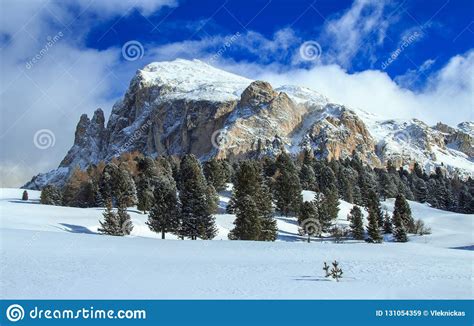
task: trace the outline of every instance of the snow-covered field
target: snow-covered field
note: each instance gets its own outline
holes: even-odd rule
[[[379,244],[349,241],[339,244],[328,241],[307,243],[298,236],[296,219],[278,217],[279,240],[272,243],[241,241],[227,241],[227,234],[233,226],[234,215],[224,214],[230,192],[221,193],[220,213],[215,216],[220,232],[214,241],[161,240],[159,235],[152,233],[145,224],[147,217],[133,209],[128,209],[135,227],[130,237],[117,237],[96,234],[102,212],[100,208],[82,209],[39,205],[39,192],[29,190],[30,202],[21,202],[21,189],[0,189],[0,297],[12,299],[109,299],[178,299],[195,298],[258,299],[319,298],[336,299],[349,298],[400,299],[452,299],[473,298],[473,216],[440,211],[418,203],[410,202],[414,217],[424,220],[432,229],[432,235],[410,237],[410,243],[401,244],[390,242]],[[338,259],[344,272],[343,278],[339,283],[325,279],[322,267],[324,261],[329,262]],[[343,225],[352,204],[341,202],[339,221]],[[392,199],[382,204],[390,211],[393,207]],[[311,199],[313,194],[305,191],[305,200]]]

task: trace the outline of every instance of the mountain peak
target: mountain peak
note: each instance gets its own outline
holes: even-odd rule
[[[242,92],[252,81],[252,80],[225,71],[214,67],[196,59],[192,60],[177,59],[173,61],[154,62],[147,65],[142,69],[137,72],[137,78],[146,85],[162,86],[165,85],[171,89],[167,98],[176,99],[221,101],[238,100]]]

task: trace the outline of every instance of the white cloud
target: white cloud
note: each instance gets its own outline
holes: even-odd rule
[[[136,68],[126,65],[118,68],[121,53],[120,48],[111,48],[102,51],[85,48],[82,40],[89,30],[87,24],[92,22],[93,17],[100,15],[102,22],[126,13],[132,5],[144,15],[154,12],[163,5],[173,5],[174,1],[135,1],[134,3],[125,1],[89,1],[83,0],[67,3],[60,1],[12,1],[1,1],[0,16],[0,45],[1,49],[0,72],[0,140],[2,144],[0,151],[0,172],[2,176],[2,186],[19,186],[37,173],[56,167],[72,144],[75,127],[81,114],[86,113],[90,114],[98,107],[102,107],[106,112],[111,109],[114,100],[113,91],[128,84],[128,80],[123,79],[123,70]],[[33,137],[36,131],[42,129],[50,129],[54,134],[56,139],[55,146],[42,150],[35,147]],[[55,43],[50,40],[60,34]],[[26,65],[34,59],[34,64]]]
[[[345,67],[350,67],[353,58],[357,55],[362,52],[367,56],[371,56],[375,47],[380,46],[384,42],[386,31],[390,23],[388,19],[384,17],[384,10],[387,5],[387,0],[355,0],[351,7],[341,16],[328,20],[324,26],[323,31],[320,36],[320,40],[323,45],[329,45],[323,48],[323,58],[326,63],[335,63]]]
[[[233,71],[243,73],[249,78],[268,80],[276,86],[283,84],[297,84],[311,88],[327,96],[332,100],[355,108],[359,108],[378,115],[382,118],[401,118],[405,119],[418,118],[430,124],[442,121],[451,125],[455,125],[462,121],[474,121],[473,106],[474,82],[472,77],[474,70],[474,49],[464,54],[455,56],[441,69],[428,76],[427,86],[417,92],[401,87],[384,72],[379,70],[368,70],[351,74],[336,64],[318,66],[308,69],[292,69],[284,71],[273,68],[268,69],[245,64],[223,63],[223,67]]]

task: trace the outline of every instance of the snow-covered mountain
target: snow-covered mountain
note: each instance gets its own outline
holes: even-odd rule
[[[331,159],[344,158],[356,153],[368,164],[375,167],[383,167],[390,158],[396,166],[410,166],[416,161],[432,172],[436,166],[442,166],[450,173],[455,173],[465,176],[474,176],[474,123],[465,122],[454,128],[441,124],[431,127],[419,120],[397,121],[383,119],[357,109],[351,109],[343,105],[334,103],[318,92],[299,86],[287,85],[276,88],[264,81],[255,81],[215,68],[197,60],[191,61],[179,59],[170,62],[151,63],[137,72],[123,98],[115,104],[106,126],[103,111],[98,109],[91,120],[83,114],[76,128],[74,144],[57,169],[34,177],[25,187],[30,188],[40,188],[49,183],[62,185],[74,167],[84,168],[101,160],[106,160],[125,152],[136,150],[148,155],[177,154],[192,153],[204,160],[214,156],[231,159],[253,156],[275,155],[283,150],[297,153],[304,149],[310,149],[319,157]]]

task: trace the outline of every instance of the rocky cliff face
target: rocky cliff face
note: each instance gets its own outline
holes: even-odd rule
[[[443,164],[451,172],[474,176],[473,149],[473,123],[465,123],[455,128],[439,124],[434,129],[417,120],[407,121],[381,120],[360,110],[351,110],[342,105],[332,103],[322,95],[309,89],[296,86],[283,86],[275,89],[267,82],[250,80],[209,66],[199,61],[176,60],[172,62],[153,63],[138,71],[124,97],[114,105],[106,127],[103,111],[98,108],[91,120],[83,114],[77,126],[73,145],[57,169],[35,177],[24,187],[31,188],[40,188],[49,183],[61,186],[75,167],[83,169],[102,160],[108,160],[122,153],[137,150],[147,155],[164,155],[192,153],[204,160],[213,157],[234,159],[258,155],[276,155],[283,150],[296,154],[303,149],[311,149],[318,157],[330,159],[346,158],[356,152],[368,165],[382,167],[390,158],[397,166],[409,165],[416,161],[423,163],[428,170]]]

